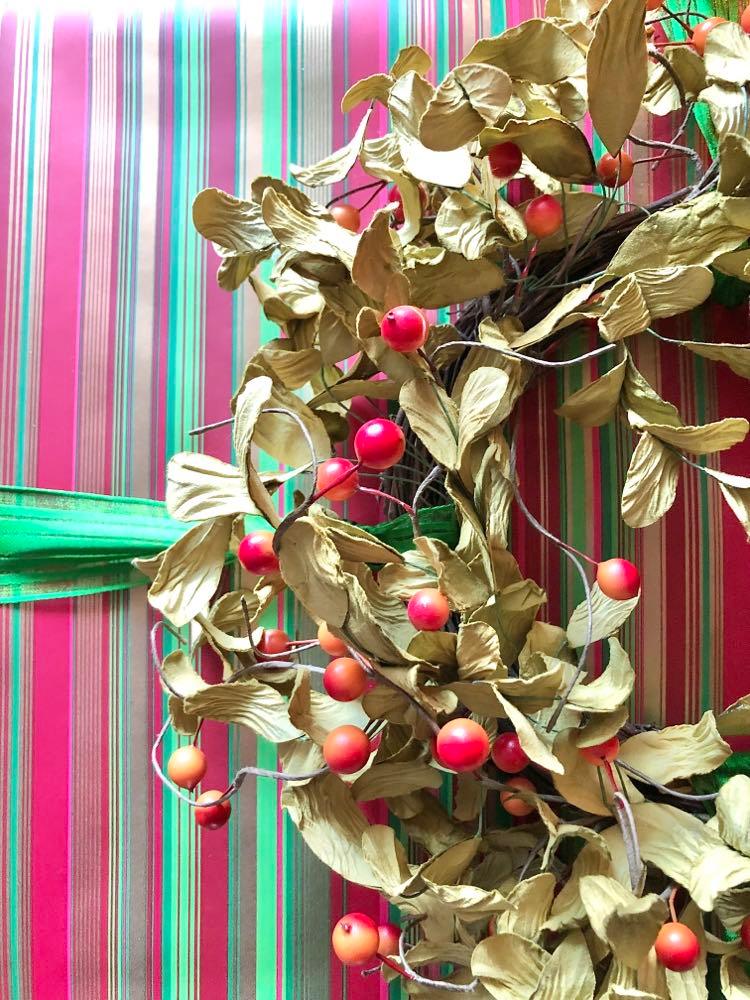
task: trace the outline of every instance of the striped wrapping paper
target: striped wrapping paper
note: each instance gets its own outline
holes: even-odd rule
[[[387,67],[401,46],[418,41],[433,54],[438,79],[473,41],[541,10],[533,2],[476,0],[273,0],[159,14],[155,0],[142,15],[117,17],[105,1],[90,17],[6,13],[0,27],[0,320],[1,324],[0,482],[136,496],[163,497],[165,459],[190,444],[188,428],[222,417],[244,359],[261,338],[273,336],[246,291],[229,297],[214,286],[215,257],[192,230],[189,205],[205,184],[243,193],[258,172],[286,175],[287,162],[311,162],[347,140],[362,114],[339,115],[339,99],[352,80]],[[375,896],[330,877],[277,810],[278,789],[269,783],[244,787],[227,831],[198,837],[191,819],[150,775],[149,748],[165,709],[148,661],[146,593],[139,591],[0,610],[0,790],[3,818],[0,828],[0,999],[5,1000],[98,1000],[258,998],[262,1000],[382,1000],[399,992],[329,962],[329,926],[345,908],[387,913]],[[702,478],[689,471],[666,521],[635,536],[618,525],[617,498],[631,444],[622,428],[585,432],[554,417],[555,405],[595,372],[593,368],[544,379],[526,401],[520,473],[528,503],[544,522],[589,552],[635,557],[645,579],[644,602],[625,638],[639,670],[634,710],[641,719],[677,722],[733,700],[747,687],[747,548],[740,528]],[[643,372],[694,422],[750,413],[747,384],[726,370],[648,340],[637,348]],[[548,618],[563,619],[580,596],[558,553],[518,522],[515,537],[523,569],[549,588]],[[239,762],[272,763],[275,754],[248,735],[208,724],[202,742],[211,759],[208,785],[220,785]],[[665,326],[667,335],[750,341],[746,312],[712,308]],[[654,175],[641,168],[627,196],[642,201],[683,184],[684,166],[671,159]],[[749,444],[722,460],[729,472],[750,469]],[[204,446],[228,459],[226,431],[213,431]],[[377,108],[371,134],[386,129],[385,113]],[[288,628],[295,627],[293,607],[278,612]],[[672,123],[660,122],[655,134],[669,136]]]

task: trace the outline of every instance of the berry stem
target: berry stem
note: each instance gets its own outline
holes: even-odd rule
[[[359,492],[379,496],[403,508],[410,516],[414,516],[414,509],[411,505],[400,499],[382,490],[369,487],[359,487]]]
[[[376,956],[380,961],[403,977],[408,980],[412,980],[414,977],[410,975],[400,966],[388,957],[377,953]]]
[[[218,421],[200,426],[189,431],[189,436],[195,436],[200,435],[208,431],[222,427],[234,422],[234,416]]]
[[[308,506],[325,496],[328,492],[344,482],[359,470],[361,464],[358,460],[352,466],[326,486],[325,489],[314,492],[305,502]],[[359,489],[364,489],[360,487]]]
[[[679,891],[679,887],[675,884],[669,896],[668,904],[671,917],[674,923],[678,922],[675,905],[677,895]]]
[[[619,793],[620,789],[613,767],[610,761],[604,759],[603,766],[608,778],[613,793]]]
[[[345,199],[356,193],[376,187],[380,189],[386,185],[387,181],[377,180],[356,187],[334,197],[326,203],[325,207],[329,208],[336,203]]]
[[[688,154],[678,152],[676,153],[672,153],[665,155],[643,158],[634,160],[632,165],[660,162],[667,160],[678,158],[682,158]]]

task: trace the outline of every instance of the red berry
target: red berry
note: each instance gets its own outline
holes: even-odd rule
[[[535,811],[535,806],[512,791],[505,790],[500,793],[500,800],[503,807],[510,815],[517,817],[527,817]],[[511,779],[504,783],[511,788],[531,792],[536,792],[535,787],[531,781],[521,777]]]
[[[269,655],[276,655],[288,651],[290,642],[289,637],[284,631],[277,629],[264,629],[259,640],[256,645],[259,652]]]
[[[322,622],[318,628],[317,637],[321,648],[331,656],[338,657],[345,656],[348,652],[348,648],[345,642],[333,634],[329,629],[326,623]]]
[[[743,31],[750,34],[750,6],[747,6],[743,11],[740,20],[740,25]]]
[[[491,147],[488,152],[491,172],[497,179],[510,180],[519,170],[522,162],[522,151],[514,142],[502,142]]]
[[[597,173],[602,185],[609,187],[622,187],[631,179],[634,168],[633,157],[621,150],[616,158],[606,152],[597,163]]]
[[[332,458],[322,462],[318,467],[316,477],[316,488],[319,493],[323,494],[329,499],[339,501],[346,500],[355,494],[359,486],[358,474],[353,463],[346,458]],[[352,470],[350,475],[346,475],[348,470]]]
[[[345,202],[342,202],[335,205],[330,208],[330,213],[334,220],[342,227],[355,233],[359,231],[360,221],[360,211],[354,206]]]
[[[704,55],[707,39],[709,34],[718,24],[727,23],[726,19],[716,16],[707,19],[697,25],[693,30],[691,38],[692,44],[700,56]]]
[[[415,628],[422,631],[437,631],[442,629],[450,616],[450,607],[446,598],[437,588],[423,588],[415,592],[410,599],[407,606],[407,613],[410,621]]]
[[[323,746],[323,756],[331,771],[338,774],[352,774],[362,769],[369,759],[371,748],[369,739],[361,728],[351,725],[342,725],[329,732]]]
[[[747,916],[743,922],[740,932],[740,936],[745,949],[750,950],[750,916]]]
[[[396,306],[387,312],[380,323],[381,336],[392,349],[401,352],[408,352],[415,351],[423,346],[427,339],[429,331],[429,325],[423,312],[418,308],[408,305]]]
[[[525,210],[525,220],[528,231],[539,240],[552,235],[561,227],[563,220],[563,211],[560,203],[550,195],[542,195],[529,202]]]
[[[405,439],[401,428],[392,421],[384,418],[376,418],[365,423],[357,431],[354,440],[354,447],[357,457],[361,463],[369,468],[380,470],[384,470],[391,467],[400,461],[405,451]]]
[[[664,0],[647,0],[646,5],[646,11],[654,11],[660,8],[663,4]]]
[[[326,668],[323,677],[323,686],[330,697],[337,701],[344,702],[354,701],[362,695],[367,688],[368,677],[361,665],[353,658],[346,656],[342,656],[331,661]]]
[[[401,928],[393,923],[385,923],[378,926],[379,937],[378,954],[384,956],[399,956],[399,942],[401,935]]]
[[[212,830],[218,829],[225,825],[231,815],[231,805],[229,800],[215,805],[209,805],[221,798],[224,793],[218,790],[208,790],[199,796],[196,802],[204,807],[195,809],[196,822],[204,828]]]
[[[668,922],[662,926],[656,938],[654,945],[657,958],[661,964],[671,971],[676,972],[685,972],[691,970],[699,962],[701,951],[699,940],[690,928],[679,922]]]
[[[192,790],[200,783],[207,770],[207,762],[205,753],[198,747],[191,744],[177,749],[171,754],[167,766],[167,774],[172,781],[180,787]]]
[[[396,186],[392,186],[388,192],[388,199],[391,203],[396,202],[397,206],[393,211],[393,218],[397,225],[403,224],[405,220],[402,195]],[[419,188],[420,206],[423,215],[428,205],[428,195],[420,183]]]
[[[355,912],[347,914],[340,919],[335,926],[332,933],[332,946],[336,955],[343,964],[349,966],[360,966],[373,960],[378,952],[379,940],[378,927],[372,919],[364,914]]]
[[[628,561],[620,558],[614,558],[599,563],[597,569],[596,580],[602,593],[613,600],[628,600],[637,596],[641,587],[640,575],[636,567]]]
[[[438,762],[455,771],[472,771],[483,765],[489,757],[490,749],[489,739],[485,730],[475,721],[459,717],[448,722],[438,731],[435,745]]]
[[[620,748],[620,741],[616,736],[597,745],[579,748],[581,755],[591,764],[595,766],[601,766],[606,762],[612,762],[617,758]]]
[[[242,566],[249,572],[259,575],[264,575],[279,572],[279,561],[273,549],[274,532],[259,529],[247,535],[241,540],[238,549],[238,558]]]
[[[515,732],[507,732],[498,736],[492,747],[492,758],[497,767],[505,773],[515,774],[523,770],[529,764],[529,758],[521,746],[518,736]]]

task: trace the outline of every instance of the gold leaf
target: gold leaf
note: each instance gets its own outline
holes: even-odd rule
[[[718,823],[718,833],[727,844],[744,855],[750,855],[750,777],[743,775],[735,775],[721,787],[715,804]]]
[[[725,195],[746,196],[750,195],[750,140],[746,137],[730,133],[723,138],[720,144],[719,156],[720,168],[718,187],[719,192]]]
[[[385,563],[403,563],[403,557],[398,551],[375,537],[363,528],[324,514],[316,512],[315,518],[325,529],[338,550],[342,559],[352,562]]]
[[[496,933],[512,932],[530,940],[536,940],[541,933],[554,897],[555,885],[555,876],[548,871],[519,882],[508,895],[508,900],[513,907],[500,914],[496,922]]]
[[[406,794],[424,788],[441,788],[443,779],[440,771],[426,764],[409,761],[376,764],[360,775],[352,785],[352,792],[356,801],[360,802]]]
[[[663,400],[648,383],[635,366],[629,353],[627,357],[628,362],[623,387],[623,401],[625,406],[636,413],[643,421],[664,424],[677,427],[683,426],[679,413],[674,405]]]
[[[635,674],[627,654],[616,638],[609,638],[609,664],[598,677],[586,684],[579,683],[572,690],[569,697],[571,707],[594,713],[607,713],[625,703],[631,696],[634,684]]]
[[[279,338],[268,342],[255,354],[253,361],[273,373],[274,379],[289,389],[298,389],[308,383],[320,370],[323,363],[320,351],[315,348],[295,348],[293,341],[289,338]]]
[[[166,506],[170,516],[182,521],[203,521],[219,516],[237,514],[259,514],[258,510],[250,499],[243,477],[237,467],[223,462],[211,456],[180,451],[170,459],[167,468]]]
[[[716,25],[717,33],[712,29],[706,40],[704,59],[707,77],[741,86],[750,81],[750,38],[738,23],[729,21],[725,23]]]
[[[512,933],[501,933],[486,938],[477,945],[472,954],[471,971],[481,982],[490,995],[498,1000],[530,1000],[539,984],[542,974],[549,959],[548,953],[528,939]]]
[[[750,735],[750,694],[739,699],[723,711],[717,719],[717,726],[722,736]]]
[[[647,304],[635,276],[630,275],[617,282],[605,292],[601,305],[603,311],[598,320],[599,328],[602,338],[610,342],[614,342],[641,332],[649,326],[651,317]]]
[[[623,242],[608,267],[608,274],[625,275],[644,268],[659,268],[670,265],[709,264],[719,255],[734,249],[744,242],[750,232],[750,203],[745,198],[728,198],[716,192],[711,192],[655,213],[635,228]]]
[[[459,628],[456,650],[459,679],[472,681],[492,678],[500,672],[508,672],[501,660],[497,635],[489,626],[482,622],[462,623]]]
[[[283,248],[295,250],[308,255],[318,255],[340,260],[350,271],[358,243],[358,237],[333,221],[304,213],[297,208],[285,194],[268,187],[263,195],[262,210],[265,222]]]
[[[311,187],[319,187],[340,182],[347,176],[358,159],[369,119],[372,113],[371,107],[366,112],[362,118],[351,140],[343,147],[317,163],[305,168],[291,163],[288,168],[293,177],[301,184]]]
[[[470,262],[461,254],[449,252],[443,248],[428,247],[418,256],[406,254],[405,269],[412,291],[412,303],[423,308],[435,309],[468,301],[488,294],[502,287],[506,283],[503,269],[495,262],[486,258]]]
[[[750,250],[740,250],[722,254],[714,260],[713,265],[716,269],[731,276],[739,278],[744,281],[750,280]]]
[[[575,738],[575,745],[580,748],[595,746],[608,740],[617,734],[629,718],[629,706],[625,704],[616,709],[592,716],[583,728],[577,731]]]
[[[581,898],[593,930],[600,939],[608,944],[617,959],[629,968],[638,968],[650,950],[662,925],[668,917],[667,905],[659,896],[651,893],[639,898],[614,879],[600,875],[589,875],[582,879],[580,885]]]
[[[446,77],[431,97],[419,124],[419,139],[429,148],[435,150],[453,150],[475,138],[486,125],[494,124],[507,105],[512,93],[512,83],[507,73],[498,67],[482,63],[457,66]]]
[[[690,341],[674,341],[681,346],[701,356],[713,361],[723,362],[734,372],[744,378],[750,378],[750,345],[720,344],[705,343]]]
[[[325,694],[311,689],[309,671],[297,669],[294,686],[287,708],[290,722],[309,737],[315,743],[322,747],[330,731],[341,725],[348,724],[363,728],[369,720],[359,701],[355,701],[344,703],[336,701]]]
[[[640,595],[628,600],[614,600],[605,596],[596,583],[591,587],[593,623],[592,636],[593,643],[613,635],[626,621],[638,603]],[[570,619],[567,630],[568,641],[573,648],[581,647],[586,640],[588,621],[588,609],[585,600],[575,610]]]
[[[583,934],[576,930],[568,933],[555,950],[551,958],[546,965],[532,1000],[593,1000],[596,981],[589,951]]]
[[[621,507],[623,520],[631,527],[645,527],[658,521],[674,504],[681,465],[679,457],[652,435],[644,433],[640,438],[631,458],[623,491]]]
[[[284,580],[293,591],[296,597],[314,619],[326,621],[330,625],[339,628],[345,623],[349,608],[349,602],[340,565],[340,556],[328,534],[306,517],[298,519],[287,528],[282,538],[279,555],[281,569]]]
[[[484,151],[500,142],[512,141],[521,148],[526,157],[541,171],[565,183],[591,183],[596,175],[595,162],[588,142],[582,131],[571,123],[556,117],[545,117],[533,121],[511,118],[504,122],[502,126],[483,129],[479,138]]]
[[[489,596],[489,591],[484,581],[470,570],[462,558],[443,542],[439,540],[422,536],[415,539],[416,548],[428,558],[438,574],[439,588],[447,597],[452,606],[461,611],[468,611],[485,603]]]
[[[396,839],[394,829],[384,825],[373,825],[366,828],[362,835],[362,849],[363,857],[377,875],[382,891],[392,897],[399,896],[412,879],[411,871],[406,858],[406,853],[400,842]]]
[[[412,430],[429,451],[436,461],[448,468],[457,468],[458,418],[458,409],[442,387],[429,377],[417,376],[404,384],[399,395],[399,402],[407,417]]]
[[[393,79],[389,74],[377,73],[359,80],[348,89],[341,100],[341,113],[347,113],[363,101],[376,100],[387,106],[388,96]]]
[[[352,266],[352,279],[366,295],[379,302],[398,305],[409,302],[409,285],[401,270],[400,254],[394,241],[393,232],[389,224],[390,214],[388,210],[382,209],[375,213],[367,228],[362,232]]]
[[[696,454],[704,454],[725,450],[743,441],[750,430],[750,425],[745,418],[729,418],[699,426],[682,426],[676,427],[665,424],[650,423],[631,413],[629,416],[631,424],[640,430],[647,431],[664,442],[680,450]]]
[[[632,276],[637,283],[651,317],[655,319],[674,315],[694,309],[708,298],[715,282],[709,268],[697,265],[688,265],[643,269],[635,272]]]
[[[168,654],[162,662],[161,672],[170,689],[183,699],[209,687],[195,668],[191,659],[183,650],[178,649]]]
[[[362,839],[369,825],[355,802],[348,786],[337,775],[327,774],[316,778],[304,786],[285,786],[281,798],[281,804],[297,827],[308,846],[326,866],[349,881],[368,887],[378,888],[378,880],[362,849]]]
[[[194,226],[202,236],[213,243],[215,249],[223,259],[219,272],[219,285],[226,290],[236,290],[260,262],[270,256],[276,246],[276,239],[263,220],[260,205],[239,199],[217,188],[208,188],[198,194],[193,203],[192,213]]]
[[[491,253],[504,243],[505,237],[503,229],[495,219],[493,213],[462,192],[452,192],[441,204],[435,220],[435,233],[440,243],[449,250],[461,254],[468,260],[477,260]]]
[[[750,539],[750,479],[725,473],[712,469],[704,468],[704,472],[719,482],[721,491],[727,504],[745,529],[746,534]]]
[[[303,733],[290,722],[286,700],[273,688],[251,678],[240,682],[210,685],[186,698],[184,702],[186,711],[216,721],[245,726],[272,742],[279,743],[298,738]]]
[[[458,441],[459,463],[463,462],[471,445],[495,427],[509,415],[514,399],[509,391],[510,379],[508,373],[499,368],[481,367],[471,373],[464,384],[461,394],[458,418]]]
[[[625,358],[604,375],[571,395],[555,412],[560,416],[573,420],[585,427],[597,427],[606,423],[614,417],[617,408],[624,379],[627,362]]]
[[[587,58],[587,84],[590,114],[596,131],[611,154],[617,155],[638,114],[647,83],[648,71],[647,43],[644,25],[645,7],[644,0],[608,0],[599,13]]]
[[[463,60],[462,64],[485,63],[502,68],[513,78],[541,84],[554,83],[574,75],[584,64],[584,55],[575,43],[565,32],[548,20],[532,18],[496,36],[478,40]]]
[[[722,764],[730,754],[730,749],[719,734],[713,712],[707,711],[697,725],[686,724],[668,727],[658,731],[647,731],[631,737],[622,744],[619,756],[622,761],[645,773],[661,784],[666,784],[698,774],[707,774]]]
[[[594,815],[611,816],[611,794],[606,785],[600,785],[599,770],[584,758],[576,744],[577,729],[569,729],[559,733],[555,739],[554,751],[564,768],[564,773],[555,775],[553,779],[557,792],[566,799],[569,804]],[[631,804],[643,802],[643,796],[628,779],[624,781]],[[605,870],[598,867],[595,871],[586,873],[604,874]],[[553,913],[558,911],[553,906]]]
[[[472,885],[443,885],[431,882],[425,878],[430,891],[436,896],[442,906],[452,913],[464,920],[469,921],[484,919],[507,908],[511,905],[502,893],[498,889],[484,890]]]
[[[721,960],[720,972],[722,993],[725,1000],[748,1000],[750,996],[750,974],[748,973],[746,961],[734,955],[724,955]]]
[[[461,189],[471,176],[471,159],[467,149],[463,147],[450,151],[435,151],[427,148],[419,139],[419,122],[434,91],[428,82],[412,71],[408,71],[393,85],[389,97],[388,106],[392,116],[393,128],[396,133],[405,172],[420,181]]]
[[[427,74],[432,65],[432,58],[420,45],[411,45],[400,49],[398,54],[390,70],[390,75],[396,79],[411,71],[423,76]]]
[[[564,770],[564,765],[549,748],[540,736],[525,714],[516,707],[498,691],[497,697],[514,727],[518,736],[520,745],[531,760],[538,765],[556,775],[562,774]],[[497,681],[498,686],[502,684],[502,681]]]
[[[561,326],[565,324],[566,319],[573,313],[577,313],[595,291],[595,284],[591,282],[573,289],[565,294],[541,321],[530,328],[513,342],[514,349],[519,350],[537,343],[545,339]]]
[[[161,554],[160,564],[148,593],[149,603],[177,626],[185,625],[207,606],[218,586],[231,535],[233,516],[226,516],[196,525]]]
[[[576,858],[567,881],[553,901],[551,915],[544,927],[554,932],[579,927],[586,921],[586,914],[580,896],[580,884],[582,879],[589,875],[602,875],[609,874],[611,870],[611,860],[607,846],[599,835],[594,835],[595,839],[585,845]]]

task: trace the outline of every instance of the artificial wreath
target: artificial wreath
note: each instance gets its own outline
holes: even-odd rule
[[[344,914],[333,929],[332,946],[342,962],[403,979],[408,994],[426,999],[453,993],[504,1000],[684,1000],[708,996],[707,965],[716,966],[726,1000],[750,995],[750,782],[724,738],[750,733],[750,696],[695,723],[656,729],[628,719],[636,669],[616,636],[641,599],[639,570],[621,557],[595,561],[548,532],[526,505],[515,461],[524,436],[517,404],[533,380],[554,368],[597,357],[602,375],[564,401],[558,415],[587,427],[624,420],[635,443],[622,494],[622,518],[633,528],[652,524],[670,509],[685,465],[710,478],[750,533],[750,480],[694,462],[743,441],[750,428],[742,417],[691,427],[635,366],[628,338],[655,336],[657,320],[696,309],[721,285],[741,302],[750,278],[750,14],[739,24],[663,8],[658,0],[548,0],[546,14],[479,42],[437,87],[426,80],[431,58],[417,45],[402,50],[390,70],[358,81],[343,98],[342,111],[370,102],[351,142],[319,163],[290,171],[309,190],[343,181],[357,162],[370,177],[368,202],[388,186],[388,200],[362,228],[359,209],[337,198],[326,206],[275,177],[257,177],[247,201],[210,188],[194,202],[194,223],[222,256],[217,280],[230,291],[248,280],[281,335],[253,354],[231,404],[235,466],[204,454],[180,453],[169,462],[167,500],[170,513],[194,525],[170,548],[139,566],[151,576],[150,602],[171,627],[194,626],[194,647],[208,644],[224,662],[223,682],[208,685],[184,648],[157,661],[170,712],[152,753],[156,771],[206,829],[222,826],[247,775],[283,782],[282,804],[312,850],[341,877],[379,890],[402,912],[402,924],[378,926],[363,914]],[[278,745],[279,771],[242,767],[227,788],[195,794],[206,760],[193,739],[160,767],[160,744],[168,728],[193,738],[205,719],[246,726]],[[515,504],[533,527],[555,542],[580,575],[586,598],[560,627],[537,620],[545,590],[522,574],[510,547],[510,516]],[[644,207],[620,199],[644,146],[649,160],[685,156],[690,185]],[[259,627],[262,613],[287,587],[319,628],[309,639]],[[383,526],[357,526],[331,508],[360,490],[388,496],[403,513]],[[688,341],[679,346],[750,378],[750,345]],[[413,865],[391,826],[369,824],[358,804],[383,798],[425,860]],[[656,116],[680,112],[678,132],[669,143],[640,139],[633,131],[642,110]],[[312,473],[312,486],[282,518],[272,495],[283,482]],[[217,595],[228,552],[250,573],[248,586]],[[695,111],[714,156],[707,162],[682,137]],[[367,135],[375,101],[388,107],[392,129],[381,137]],[[608,152],[596,163],[581,124],[587,114]],[[598,344],[582,355],[560,357],[584,328]],[[304,665],[305,650],[318,645],[333,658],[326,670]],[[454,773],[454,808],[446,811],[432,792]],[[588,672],[589,650],[604,642],[606,666],[594,679]],[[352,401],[371,399],[378,415],[356,426]],[[283,471],[259,472],[256,448],[284,465]],[[531,198],[513,198],[512,177],[533,189]],[[267,528],[246,533],[246,515],[265,517]],[[333,450],[356,429],[349,457]],[[425,311],[447,308],[446,322],[431,322]],[[273,255],[269,284],[255,269]],[[436,962],[449,968],[441,980],[426,975]]]

